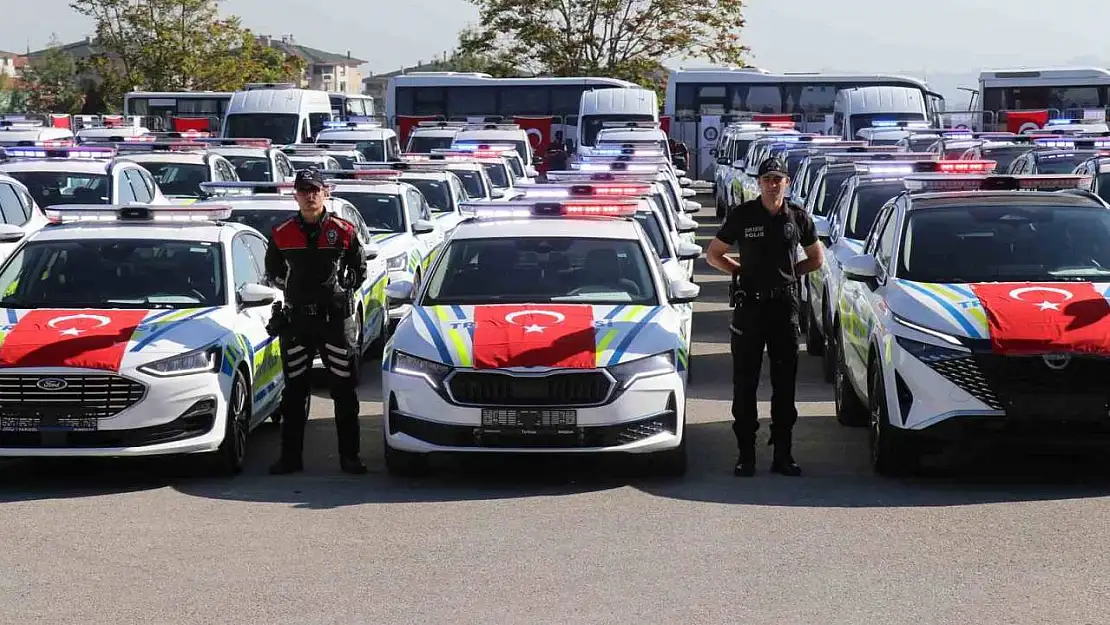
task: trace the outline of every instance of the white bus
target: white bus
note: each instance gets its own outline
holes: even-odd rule
[[[899,86],[919,89],[924,95],[930,117],[943,111],[944,97],[929,90],[926,83],[918,79],[896,75],[872,74],[771,73],[761,68],[711,68],[683,69],[673,71],[669,77],[663,114],[670,117],[670,136],[686,144],[690,154],[689,171],[696,172],[700,180],[712,180],[715,162],[710,153],[716,143],[721,129],[733,119],[740,119],[753,113],[787,115],[796,121],[798,130],[804,132],[826,132],[831,129],[837,95],[842,88],[874,86]]]
[[[403,145],[407,138],[407,130],[421,119],[441,118],[450,121],[479,121],[496,117],[510,122],[514,116],[552,117],[551,140],[576,137],[577,121],[582,93],[591,89],[638,86],[627,81],[601,77],[494,78],[484,73],[436,72],[414,72],[389,78],[385,99],[385,115],[388,123],[399,129]],[[411,118],[403,125],[400,118]]]
[[[1110,103],[1110,72],[1106,68],[1043,68],[985,70],[980,73],[978,90],[972,99],[973,127],[978,130],[997,130],[1017,132],[1035,125],[1043,128],[1049,119],[1091,119],[1103,121]]]
[[[124,116],[136,115],[144,117],[144,125],[153,131],[202,130],[218,133],[233,92],[199,91],[173,92],[153,92],[135,91],[124,95]],[[374,100],[370,95],[329,92],[333,115],[343,118],[356,117],[373,117],[377,114]],[[174,123],[175,118],[185,118],[189,120],[207,120],[207,124],[189,121]]]

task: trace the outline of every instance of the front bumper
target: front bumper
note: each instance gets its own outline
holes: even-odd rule
[[[150,456],[209,452],[216,450],[224,439],[225,421],[231,378],[222,374],[210,373],[167,378],[157,378],[134,372],[117,375],[95,370],[50,368],[46,369],[8,369],[0,377],[0,396],[7,400],[13,396],[5,394],[15,378],[26,380],[53,378],[96,380],[111,378],[112,388],[130,387],[132,394],[125,398],[118,389],[111,391],[114,404],[106,404],[110,409],[98,413],[102,417],[86,419],[80,429],[73,429],[73,423],[64,419],[52,425],[48,418],[39,429],[22,424],[21,431],[14,431],[7,419],[0,420],[0,456],[11,457]],[[17,409],[40,409],[44,407],[79,407],[91,411],[96,403],[91,385],[87,394],[52,401],[32,391],[24,391],[22,401],[5,401],[5,405]],[[109,416],[105,416],[124,404],[130,404]],[[95,420],[95,430],[83,429]],[[20,382],[22,388],[29,388],[26,382]]]
[[[548,453],[650,453],[678,448],[684,435],[685,390],[681,376],[675,373],[640,379],[610,402],[599,406],[577,408],[577,426],[562,434],[507,432],[482,428],[482,408],[456,405],[434,391],[424,379],[384,371],[383,376],[386,440],[390,448],[417,453],[455,452]],[[537,409],[563,409],[559,405],[527,407]]]

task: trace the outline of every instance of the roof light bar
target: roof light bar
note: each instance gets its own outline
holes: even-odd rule
[[[111,147],[79,146],[50,147],[42,146],[21,146],[19,147],[8,147],[2,148],[5,155],[9,158],[44,159],[49,158],[72,159],[88,159],[105,160],[113,158],[117,155],[117,150]]]
[[[339,180],[380,179],[384,178],[395,179],[400,178],[402,171],[391,169],[380,169],[328,170],[319,170],[322,175]]]
[[[330,121],[324,122],[323,127],[327,129],[353,130],[366,129],[381,129],[382,123],[375,121]]]
[[[202,206],[158,205],[72,205],[55,205],[45,210],[46,217],[53,223],[91,222],[145,221],[162,223],[169,222],[187,223],[192,222],[207,222],[227,220],[231,217],[232,207],[228,205],[215,204]]]
[[[656,148],[655,149],[617,146],[618,147],[600,147],[596,148],[590,152],[589,156],[597,157],[616,156],[655,157],[666,157],[666,151]]]
[[[519,199],[508,202],[462,202],[459,209],[480,218],[557,217],[571,218],[580,217],[590,217],[617,218],[634,216],[639,208],[639,202],[605,200],[597,201],[523,201]]]
[[[652,121],[606,121],[602,123],[602,128],[616,128],[639,129],[656,129],[660,128],[660,123]]]
[[[224,181],[214,182],[202,182],[199,186],[203,191],[212,192],[242,190],[250,192],[252,194],[281,194],[287,191],[292,191],[295,183],[289,182],[241,181]]]
[[[469,140],[454,142],[450,149],[433,149],[433,153],[440,152],[482,152],[486,151],[493,152],[502,152],[515,151],[516,147],[511,144],[506,144]]]
[[[267,148],[271,147],[272,141],[267,138],[222,138],[213,138],[200,139],[200,140],[213,145],[220,146],[257,147]]]
[[[916,171],[921,172],[947,173],[951,174],[970,173],[984,173],[993,172],[997,166],[997,162],[990,160],[942,160],[940,161],[923,161],[916,164]]]
[[[899,152],[851,151],[853,152],[829,152],[822,155],[826,159],[832,161],[848,162],[889,161],[901,162],[906,161],[910,162],[935,160],[937,155],[933,153]]]
[[[931,128],[930,123],[926,121],[912,120],[914,121],[888,120],[874,120],[871,124],[872,127],[877,128]]]
[[[905,177],[904,182],[905,188],[910,191],[926,192],[959,191],[989,191],[1022,190],[1057,191],[1075,189],[1090,189],[1092,176],[1070,175],[1048,175],[1010,176],[983,174],[961,174],[955,175],[933,174],[921,174]]]
[[[528,185],[520,187],[524,199],[537,198],[559,198],[582,197],[605,198],[635,198],[650,195],[652,191],[652,185],[643,183],[590,181],[586,183]]]
[[[642,163],[632,163],[621,161],[614,162],[593,162],[571,163],[572,168],[585,172],[626,172],[649,173],[658,173],[664,164]]]
[[[116,148],[122,153],[135,153],[164,151],[175,152],[181,152],[202,151],[208,148],[208,144],[194,141],[167,141],[165,142],[152,142],[131,144],[127,142],[116,143]]]

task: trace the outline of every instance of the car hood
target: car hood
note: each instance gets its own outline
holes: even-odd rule
[[[560,368],[559,359],[573,352],[580,363],[586,361],[597,367],[611,366],[666,351],[682,349],[679,319],[675,311],[666,306],[620,305],[513,304],[503,305],[415,307],[400,325],[393,340],[393,349],[426,359],[458,367],[475,367],[491,360],[486,356],[502,357],[527,342],[528,357],[514,362],[531,362],[526,367]],[[510,363],[501,368],[517,368]]]
[[[0,368],[21,367],[79,367],[119,371],[204,347],[232,342],[246,348],[233,332],[235,312],[228,307],[165,310],[103,309],[0,309]]]

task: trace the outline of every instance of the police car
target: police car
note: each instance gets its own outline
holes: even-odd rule
[[[13,146],[30,146],[61,147],[73,145],[75,141],[73,133],[70,129],[45,126],[42,120],[29,119],[24,116],[0,116],[0,147]]]
[[[358,166],[368,162],[360,151],[341,144],[335,144],[317,143],[312,145],[319,149],[323,150],[326,155],[334,159],[342,169],[353,169]]]
[[[505,155],[501,150],[458,150],[454,148],[448,150],[438,150],[433,152],[431,156],[440,156],[449,161],[460,162],[472,162],[477,163],[483,167],[492,186],[491,195],[494,200],[508,201],[517,196],[517,180],[513,173],[510,163],[510,157]]]
[[[404,163],[394,163],[394,167],[386,169],[324,170],[320,173],[335,180],[373,180],[408,184],[416,188],[423,196],[437,225],[447,236],[464,218],[458,207],[468,200],[466,192],[457,176],[453,173],[443,170],[409,170]]]
[[[537,159],[532,148],[532,144],[527,131],[517,124],[513,123],[482,123],[478,124],[470,124],[459,129],[454,138],[451,149],[466,149],[465,144],[509,144],[513,146],[524,164],[528,167],[535,166]],[[534,171],[531,177],[535,177]]]
[[[193,142],[153,142],[120,148],[121,160],[138,163],[151,174],[170,203],[187,205],[205,196],[200,185],[206,182],[233,182],[239,180],[234,166],[224,157],[206,151],[206,144]]]
[[[903,178],[915,172],[956,173],[980,173],[993,171],[997,165],[992,161],[958,161],[923,161],[911,162],[868,161],[854,163],[856,171],[845,180],[826,220],[822,220],[816,228],[818,236],[824,247],[824,261],[819,269],[807,275],[807,351],[813,355],[822,355],[825,381],[833,382],[836,368],[837,331],[832,330],[839,322],[837,303],[843,283],[842,267],[847,260],[862,252],[864,242],[877,216],[888,201],[904,192]]]
[[[331,196],[324,202],[327,210],[354,225],[367,262],[365,279],[356,292],[357,300],[355,314],[360,330],[357,341],[362,355],[376,355],[382,351],[388,330],[385,289],[388,279],[385,259],[379,254],[380,248],[372,239],[373,235],[360,214],[349,201]],[[200,209],[211,203],[230,207],[229,221],[249,226],[268,238],[277,225],[296,215],[298,208],[291,194],[293,183],[270,186],[239,182],[235,183],[205,183],[202,187],[206,192],[214,194],[232,193],[194,204]],[[313,367],[324,367],[318,354],[314,360]],[[246,191],[250,194],[233,194],[238,190]]]
[[[504,194],[494,189],[493,184],[484,166],[479,163],[468,160],[453,159],[447,160],[440,155],[420,154],[405,154],[402,163],[380,165],[404,171],[418,172],[423,171],[444,171],[449,172],[457,176],[470,200],[480,200],[505,199]],[[371,164],[366,167],[375,167],[380,164]]]
[[[1092,180],[1091,191],[1106,202],[1110,203],[1110,156],[1100,155],[1089,159],[1078,165],[1072,173],[1085,176],[1090,176]]]
[[[772,156],[783,153],[792,148],[805,147],[845,150],[861,145],[857,142],[845,142],[836,137],[805,135],[772,135],[754,140],[745,159],[746,168],[741,175],[732,177],[732,187],[731,198],[735,202],[734,206],[757,197],[760,193],[758,170],[763,161]],[[867,153],[893,151],[893,146],[869,146]]]
[[[312,168],[321,169],[339,169],[343,167],[336,158],[330,155],[326,149],[310,144],[299,144],[281,147],[281,151],[286,155],[296,171]]]
[[[741,122],[731,124],[722,131],[716,147],[712,151],[716,161],[714,173],[714,192],[717,217],[723,218],[728,209],[742,202],[739,179],[743,177],[747,168],[747,157],[750,146],[755,140],[769,136],[795,136],[800,135],[793,122]]]
[[[538,172],[533,166],[525,164],[513,144],[502,144],[468,143],[454,143],[448,151],[437,151],[432,153],[446,152],[453,153],[468,152],[476,155],[480,154],[488,156],[496,155],[502,157],[512,178],[514,187],[522,186],[535,183]]]
[[[148,128],[141,126],[141,116],[130,116],[126,119],[122,116],[74,116],[79,127],[75,134],[75,141],[79,145],[115,143],[127,140],[140,140],[144,139],[155,140]]]
[[[397,136],[394,130],[383,127],[380,123],[371,121],[330,121],[324,123],[324,128],[316,135],[315,142],[321,144],[327,144],[331,147],[342,145],[361,152],[366,161],[373,162],[397,160],[400,156],[400,148]]]
[[[271,303],[281,298],[280,292],[262,285],[260,269],[266,243],[254,230],[226,221],[228,207],[65,205],[47,209],[55,224],[30,235],[0,267],[0,321],[3,325],[0,361],[0,456],[138,456],[197,453],[218,472],[236,473],[244,466],[249,432],[278,409],[283,385],[279,345],[266,332]]]
[[[404,151],[406,153],[414,153],[425,154],[438,149],[448,149],[453,145],[455,137],[461,129],[470,125],[466,122],[434,121],[421,121],[410,131]]]
[[[0,260],[6,258],[22,238],[46,226],[48,221],[44,212],[36,203],[25,186],[14,178],[0,173],[0,236]]]
[[[972,436],[1026,435],[1040,447],[1072,429],[1087,439],[1106,429],[1108,345],[1106,325],[1110,310],[1105,294],[1110,285],[1110,212],[1100,199],[1082,190],[1091,180],[1080,176],[913,175],[904,180],[909,192],[884,206],[860,254],[843,263],[845,282],[840,298],[840,360],[836,383],[836,412],[841,423],[869,424],[872,464],[880,474],[914,470],[921,456]]]
[[[1100,152],[1110,148],[1110,138],[1041,137],[1032,139],[1032,147],[1012,161],[1009,165],[1007,172],[1014,175],[1049,174],[1069,173],[1082,162],[1090,158],[1100,155]]]
[[[18,180],[26,187],[39,206],[45,208],[59,204],[169,204],[150,172],[137,163],[119,158],[115,149],[101,146],[53,147],[11,147],[2,149],[9,160],[0,163],[0,172]]]
[[[377,248],[378,257],[385,261],[389,282],[405,282],[421,284],[429,266],[441,248],[445,238],[444,229],[437,224],[426,200],[416,187],[387,177],[383,179],[365,179],[353,180],[329,179],[329,183],[334,185],[330,195],[349,201],[361,217],[371,241]],[[408,313],[409,307],[402,303],[387,301],[389,323],[394,324]]]
[[[295,176],[295,168],[287,156],[279,149],[272,146],[270,139],[235,138],[215,138],[211,139],[196,139],[209,145],[209,151],[224,157],[233,164],[240,180],[247,182],[268,182],[277,183],[292,182]]]
[[[692,303],[700,288],[684,280],[668,280],[642,227],[632,219],[638,202],[616,200],[559,202],[475,203],[475,218],[460,225],[413,298],[413,313],[401,322],[382,360],[386,468],[395,473],[421,472],[427,468],[427,454],[436,452],[611,453],[649,454],[657,471],[682,475],[686,466],[685,424],[686,374],[690,345],[678,306]],[[406,285],[390,284],[392,298],[413,297]]]
[[[997,164],[997,171],[1006,172],[1014,160],[1035,148],[1031,141],[1025,141],[1026,137],[1016,137],[1012,139],[986,140],[964,151],[960,158],[970,160],[994,160]]]

